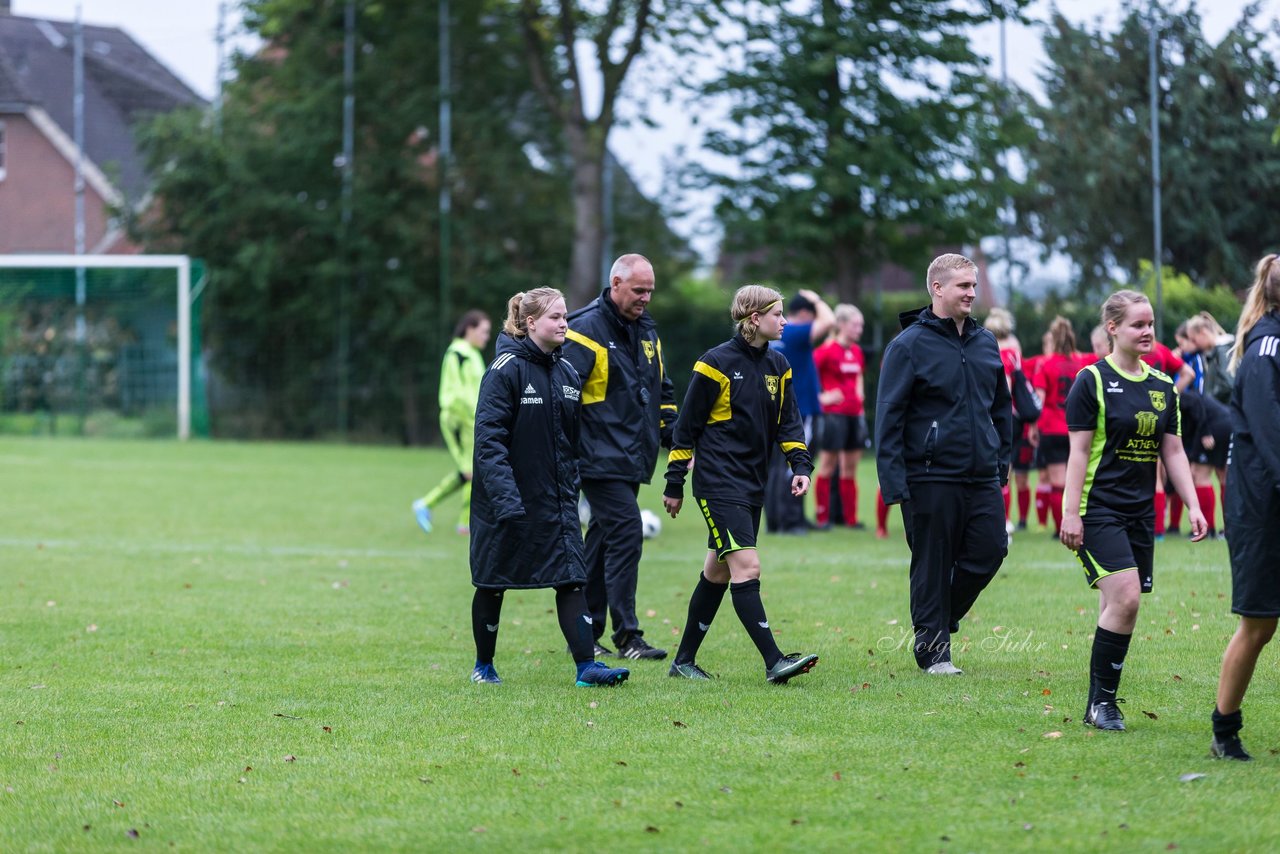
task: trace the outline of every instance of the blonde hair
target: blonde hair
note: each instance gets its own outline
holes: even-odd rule
[[[862,313],[855,305],[842,303],[837,305],[834,309],[834,317],[837,324],[846,322],[854,319],[863,317]]]
[[[741,287],[735,292],[731,308],[731,317],[735,323],[737,330],[750,344],[754,339],[757,328],[749,322],[752,314],[765,311],[775,303],[782,303],[782,294],[776,290],[759,284],[749,284]]]
[[[1054,318],[1049,327],[1048,331],[1053,353],[1069,356],[1077,352],[1075,332],[1070,321],[1060,315]]]
[[[983,325],[989,331],[999,340],[1006,339],[1012,335],[1014,327],[1014,317],[1007,309],[1000,307],[993,307],[989,312]]]
[[[1104,301],[1101,310],[1101,318],[1104,329],[1108,323],[1121,324],[1130,306],[1144,303],[1150,305],[1149,299],[1144,295],[1136,291],[1125,289],[1114,293]],[[1114,338],[1109,331],[1108,336],[1112,341],[1114,351]]]
[[[941,273],[960,270],[970,269],[977,273],[977,264],[965,256],[953,253],[948,253],[936,257],[929,265],[926,277],[926,289],[932,295],[931,284],[938,279]]]
[[[1220,336],[1226,334],[1224,329],[1208,311],[1202,311],[1187,320],[1187,331],[1190,333],[1197,333],[1203,331],[1207,331],[1216,336]]]
[[[503,325],[503,332],[514,338],[521,338],[528,335],[528,319],[542,317],[556,300],[564,298],[559,290],[547,286],[515,294],[508,302],[508,313]]]
[[[1277,255],[1273,253],[1262,258],[1257,265],[1255,272],[1255,279],[1248,294],[1237,325],[1236,341],[1231,354],[1230,364],[1232,371],[1238,365],[1244,353],[1248,334],[1260,319],[1269,312],[1280,307],[1280,267],[1276,264]]]

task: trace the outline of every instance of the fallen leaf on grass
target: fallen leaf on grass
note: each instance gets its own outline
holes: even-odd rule
[[[332,729],[330,726],[324,725],[326,726],[322,726],[322,730],[326,733],[332,733]]]
[[[289,763],[295,762],[297,758],[295,755],[290,754],[283,757],[283,761]]]
[[[427,777],[423,776],[419,776],[418,779],[420,783],[429,784],[433,782],[432,778]]]
[[[282,713],[274,713],[273,716],[281,718],[289,719],[294,720],[300,720],[301,718],[297,716],[290,715]]]
[[[522,774],[521,773],[518,768],[511,768],[512,772],[514,776],[519,776]]]
[[[672,724],[677,728],[687,728],[687,725],[681,721],[675,720]]]
[[[832,779],[835,781],[840,781],[842,778],[840,772],[833,772]]]
[[[732,792],[731,788],[727,786],[720,787],[720,791],[727,794]]]
[[[1192,782],[1199,779],[1204,778],[1207,774],[1196,772],[1182,774],[1179,778],[1180,782]]]
[[[684,804],[680,801],[676,800],[674,804],[676,808],[683,808]]]
[[[113,799],[113,803],[117,808],[121,808],[125,807],[125,803],[118,800]]]
[[[1157,720],[1158,716],[1156,713],[1145,710],[1142,710],[1142,714],[1152,720]]]
[[[655,833],[655,834],[660,832],[658,827],[651,825],[645,827],[645,832],[648,833]]]
[[[626,762],[622,760],[618,760],[614,763],[617,765],[625,767],[627,766],[627,762]]]
[[[1051,690],[1047,688],[1046,688],[1041,691],[1043,696],[1050,696],[1051,694]]]
[[[791,826],[795,826],[803,823],[803,819],[796,818],[791,820]]]
[[[1172,677],[1173,681],[1178,682],[1184,681],[1180,675],[1174,674]]]
[[[126,832],[126,836],[137,839],[140,836],[139,831],[133,828],[131,828]]]
[[[1044,734],[1043,737],[1047,739],[1054,739],[1061,738],[1063,734],[1061,731],[1053,731]]]
[[[480,826],[476,826],[471,828],[471,832],[476,833],[483,833],[487,832],[487,828]]]

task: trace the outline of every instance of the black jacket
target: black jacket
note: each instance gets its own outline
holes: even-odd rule
[[[690,458],[694,458],[693,491],[696,497],[719,499],[752,506],[762,505],[771,445],[777,441],[796,475],[810,475],[813,469],[792,384],[791,369],[785,357],[777,349],[751,347],[740,334],[704,354],[696,364],[675,427],[673,445],[668,460],[664,495],[681,499]]]
[[[1280,490],[1280,319],[1274,311],[1262,317],[1248,333],[1244,354],[1238,367],[1230,400],[1233,432],[1229,482],[1231,478],[1242,477],[1265,487],[1253,492],[1265,494],[1267,485],[1273,490]]]
[[[878,387],[875,430],[878,476],[885,503],[895,503],[910,499],[909,484],[915,481],[942,481],[1006,483],[1012,444],[1013,419],[1010,393],[995,337],[969,318],[962,338],[952,320],[938,318],[929,308],[900,314],[903,331],[886,348]]]
[[[648,483],[652,477],[660,445],[669,448],[677,409],[673,382],[665,373],[661,344],[654,321],[647,311],[636,321],[624,320],[614,305],[607,288],[594,302],[568,315],[570,329],[563,349],[565,359],[574,365],[583,381],[580,469],[583,479]]]
[[[498,335],[496,357],[482,379],[476,413],[471,514],[470,565],[475,586],[500,589],[549,587],[585,581],[582,537],[577,511],[579,484],[576,450],[578,438],[580,383],[575,369],[556,351],[546,355],[531,340]]]

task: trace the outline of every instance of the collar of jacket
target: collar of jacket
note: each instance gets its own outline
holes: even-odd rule
[[[1280,313],[1272,309],[1262,316],[1249,332],[1246,338],[1246,347],[1250,345],[1256,340],[1267,335],[1280,337]]]
[[[604,313],[616,325],[621,328],[628,328],[638,323],[638,321],[632,321],[623,317],[612,299],[610,288],[606,287],[602,292],[599,298],[600,302],[605,309]]]
[[[756,347],[751,345],[740,333],[736,333],[732,341],[737,347],[752,359],[758,361],[763,358],[769,349],[767,342],[764,347]]]
[[[498,337],[496,347],[496,354],[510,353],[533,362],[541,364],[553,364],[560,360],[562,354],[559,346],[549,354],[544,352],[527,335],[518,338],[514,338],[503,331]]]
[[[921,308],[899,313],[899,319],[900,325],[904,330],[916,323],[929,328],[940,334],[949,335],[955,332],[957,337],[966,338],[976,334],[980,326],[971,315],[966,321],[964,334],[960,335],[954,322],[949,318],[941,318],[933,313],[930,305]]]

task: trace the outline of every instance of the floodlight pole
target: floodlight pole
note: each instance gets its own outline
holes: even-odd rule
[[[351,287],[353,256],[352,248],[353,212],[354,110],[355,105],[354,82],[355,60],[355,0],[347,0],[344,13],[344,84],[341,177],[341,237],[344,268],[339,275],[338,314],[338,349],[337,358],[338,378],[337,425],[339,437],[345,439],[348,427],[350,322],[348,304]]]
[[[77,256],[84,255],[86,246],[84,155],[84,44],[81,6],[77,4],[73,32],[73,128],[76,157],[74,167],[75,214],[74,233],[74,251]],[[87,352],[85,308],[87,297],[86,271],[83,266],[77,266],[75,296],[76,307],[75,338],[79,355],[80,366],[78,383],[79,390],[80,429],[83,433],[87,415],[87,389],[86,374],[88,365]]]
[[[1162,318],[1163,310],[1162,287],[1162,273],[1163,259],[1162,236],[1160,143],[1158,113],[1158,86],[1157,63],[1158,38],[1157,3],[1153,2],[1150,11],[1149,38],[1149,71],[1151,146],[1151,173],[1154,235],[1155,315],[1155,330],[1157,341],[1162,339]]]
[[[439,318],[441,342],[447,342],[452,321],[451,286],[451,86],[450,4],[448,0],[439,0],[438,9],[439,48],[438,52],[440,97],[439,108],[439,128],[440,138],[438,147],[439,173],[439,212],[440,220],[439,243],[439,293],[440,307]]]

